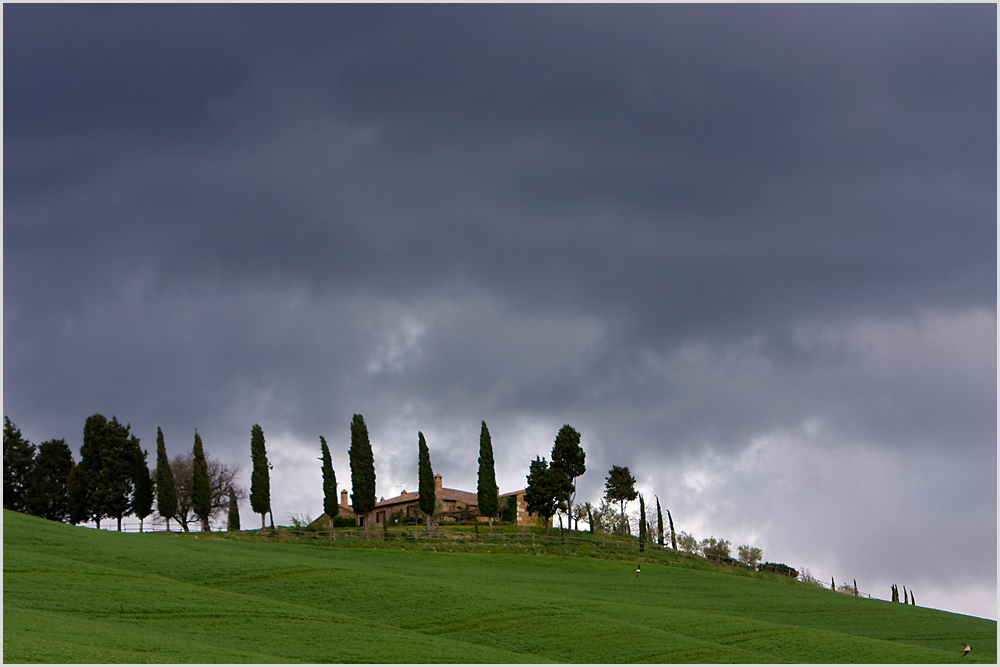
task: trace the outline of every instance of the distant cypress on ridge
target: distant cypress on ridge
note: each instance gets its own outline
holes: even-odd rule
[[[203,532],[211,532],[209,521],[212,508],[211,495],[211,487],[206,459],[201,438],[196,428],[195,431],[193,452],[192,487],[192,509],[201,521]]]
[[[251,429],[251,453],[253,468],[251,476],[251,484],[250,499],[252,511],[261,515],[263,530],[265,526],[265,514],[272,513],[271,522],[273,528],[273,515],[270,504],[269,475],[270,465],[267,459],[264,436],[261,428],[258,424],[254,424]]]
[[[155,477],[155,482],[158,514],[166,519],[167,528],[169,532],[169,521],[177,514],[177,494],[174,476],[166,453],[164,439],[161,428],[157,427],[157,463]]]
[[[354,414],[351,425],[351,446],[349,452],[352,480],[352,506],[356,515],[363,518],[364,526],[367,534],[370,521],[368,516],[374,509],[376,502],[376,479],[372,449],[370,443],[368,431],[362,415]]]
[[[496,482],[494,459],[490,434],[485,421],[482,421],[481,427],[477,492],[478,511],[480,515],[488,517],[490,529],[492,531],[492,523],[499,510],[499,501],[498,488]]]
[[[332,464],[330,452],[327,444],[323,436],[319,436],[321,445],[321,454],[324,500],[323,502],[324,512],[330,520],[332,528],[334,518],[339,514],[339,505],[337,497],[337,483]]]
[[[422,432],[418,432],[418,503],[420,511],[424,514],[427,520],[427,526],[429,531],[436,504],[436,498],[434,474],[432,469],[429,451]]]

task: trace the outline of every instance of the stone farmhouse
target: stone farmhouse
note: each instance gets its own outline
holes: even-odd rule
[[[435,484],[435,497],[442,502],[441,516],[459,519],[475,517],[484,522],[488,519],[478,514],[478,500],[477,493],[443,487],[442,475],[438,474],[434,476]],[[399,511],[405,517],[416,517],[419,507],[419,493],[403,491],[400,495],[388,499],[380,498],[371,516],[372,526],[382,526],[384,522]],[[538,515],[527,511],[524,489],[500,494],[501,508],[509,496],[516,496],[516,525],[537,525]],[[351,516],[354,510],[348,503],[348,490],[341,491],[339,516]],[[357,517],[357,524],[363,527],[365,517]]]

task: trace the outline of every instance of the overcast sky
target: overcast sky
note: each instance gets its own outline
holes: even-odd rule
[[[162,427],[171,456],[190,451],[198,427],[208,454],[239,466],[249,486],[251,425],[260,424],[267,440],[275,521],[322,511],[319,435],[330,443],[339,486],[349,488],[349,426],[353,413],[364,415],[372,439],[379,497],[417,488],[417,430],[423,431],[445,486],[475,491],[480,421],[491,429],[501,492],[523,488],[531,459],[549,455],[557,430],[568,422],[581,432],[587,467],[576,498],[598,503],[611,465],[629,466],[645,496],[671,510],[677,530],[759,546],[765,556],[887,599],[892,582],[914,590],[922,605],[996,618],[997,596],[997,134],[996,5],[282,6],[74,6],[6,4],[4,18],[3,408],[30,441],[64,437],[78,454],[85,417],[98,412],[130,423],[155,462],[156,427]]]

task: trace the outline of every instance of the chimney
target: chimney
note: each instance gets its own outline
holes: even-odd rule
[[[341,490],[341,499],[340,504],[345,507],[348,506],[348,493],[346,489]]]
[[[435,486],[435,491],[441,491],[443,487],[442,484],[442,475],[438,474],[434,476]]]

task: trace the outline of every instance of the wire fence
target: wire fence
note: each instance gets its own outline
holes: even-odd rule
[[[516,532],[503,530],[491,531],[482,528],[478,533],[473,531],[435,528],[431,530],[384,529],[376,528],[366,532],[362,528],[312,531],[281,528],[264,530],[262,534],[300,540],[325,540],[334,543],[387,542],[478,544],[496,544],[527,547],[551,545],[588,546],[631,551],[639,553],[638,540],[605,533],[548,535],[523,528]],[[135,533],[165,532],[169,529],[164,519],[142,521],[122,520],[121,532]],[[832,581],[823,581],[804,568],[799,574],[799,579],[823,588],[850,595],[855,595],[853,585],[848,590]],[[672,552],[685,558],[723,562],[719,557],[697,555],[664,547],[663,552]],[[104,520],[100,526],[101,530],[118,531],[117,520]],[[192,521],[187,524],[188,532],[202,532],[200,521]],[[858,589],[857,597],[868,599],[885,599]],[[169,532],[184,532],[182,525],[176,521],[171,521]],[[656,543],[648,543],[645,547],[651,555],[661,549]],[[736,567],[748,567],[730,559],[725,563]],[[225,526],[213,525],[212,532],[225,531]],[[86,525],[93,528],[97,525]]]

